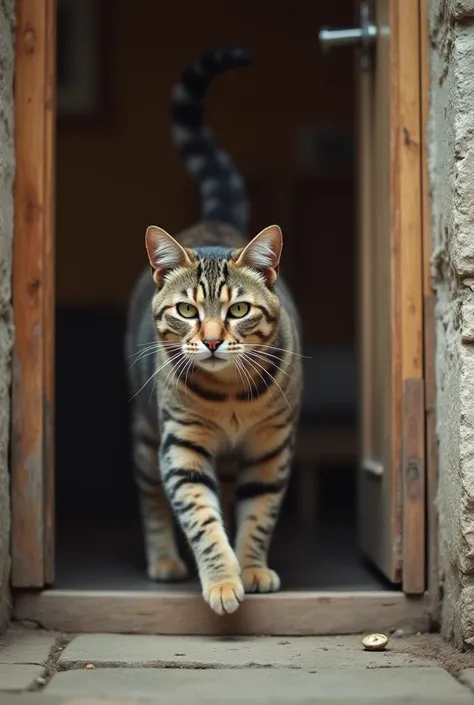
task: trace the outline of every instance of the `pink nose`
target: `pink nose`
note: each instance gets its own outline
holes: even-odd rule
[[[211,352],[215,352],[220,345],[222,344],[223,340],[221,339],[207,339],[203,340],[203,342],[208,348]]]

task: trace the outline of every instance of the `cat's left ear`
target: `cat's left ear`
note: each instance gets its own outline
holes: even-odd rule
[[[236,253],[236,258],[235,262],[236,266],[247,266],[261,272],[264,276],[267,283],[271,284],[276,280],[283,246],[283,238],[281,228],[277,225],[271,225],[263,230],[244,248]]]

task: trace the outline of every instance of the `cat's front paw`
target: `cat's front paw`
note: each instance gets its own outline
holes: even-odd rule
[[[278,575],[275,571],[265,567],[250,567],[242,569],[242,579],[246,593],[266,593],[278,591],[281,583]]]
[[[148,565],[148,575],[151,580],[158,581],[174,581],[181,580],[187,577],[188,573],[188,568],[182,559],[178,557],[173,556],[169,557],[164,557],[157,559]]]
[[[210,585],[202,590],[204,599],[214,612],[219,615],[230,614],[236,611],[244,598],[244,588],[239,578],[232,578]]]

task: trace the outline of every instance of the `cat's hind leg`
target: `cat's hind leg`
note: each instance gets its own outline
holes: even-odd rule
[[[147,567],[147,573],[150,579],[160,581],[171,581],[185,578],[189,572],[186,565],[179,555],[173,523],[173,515],[162,485],[158,464],[159,438],[151,425],[139,411],[135,409],[133,415],[132,436],[133,450],[134,472],[138,493],[141,517],[144,536]]]

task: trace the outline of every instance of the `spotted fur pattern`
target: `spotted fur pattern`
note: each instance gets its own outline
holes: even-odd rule
[[[205,221],[175,237],[152,225],[146,232],[146,246],[152,271],[143,272],[131,297],[126,344],[132,400],[134,463],[143,521],[149,578],[157,580],[175,580],[185,577],[188,569],[179,554],[172,522],[175,518],[184,533],[195,559],[205,600],[217,614],[235,612],[247,592],[270,592],[280,588],[279,576],[268,566],[268,550],[288,482],[301,394],[301,373],[298,319],[294,305],[278,273],[283,238],[277,225],[265,229],[249,243],[234,226],[235,211],[227,221]],[[221,458],[233,458],[235,474],[235,542],[225,528],[219,493],[222,468],[228,473],[231,466]]]

